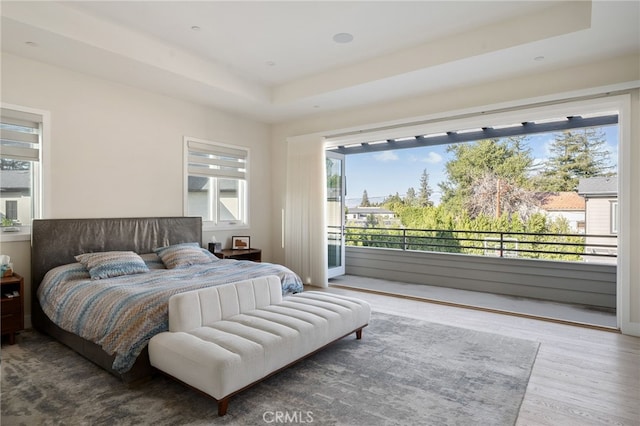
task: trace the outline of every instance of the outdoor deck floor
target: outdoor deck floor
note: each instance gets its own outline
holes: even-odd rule
[[[343,275],[329,280],[329,286],[341,286],[410,297],[487,309],[555,320],[613,328],[617,328],[617,319],[615,310],[575,304],[561,303],[521,297],[454,289],[441,287],[390,281],[379,279],[349,275]]]

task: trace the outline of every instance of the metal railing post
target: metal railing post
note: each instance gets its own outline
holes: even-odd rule
[[[403,229],[402,232],[403,237],[403,241],[402,248],[403,246],[403,251],[406,251],[408,247],[406,246],[408,246],[407,242],[406,229]]]

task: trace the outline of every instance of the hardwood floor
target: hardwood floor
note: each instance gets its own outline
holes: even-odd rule
[[[326,291],[360,298],[369,302],[376,311],[415,318],[438,323],[538,341],[540,346],[516,425],[635,425],[640,425],[640,338],[622,335],[618,333],[507,315],[436,304],[421,301],[332,287],[321,289],[314,287],[308,289]]]

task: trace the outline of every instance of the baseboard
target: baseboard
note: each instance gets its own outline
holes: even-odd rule
[[[621,332],[622,334],[636,337],[640,337],[640,322],[627,322],[623,321],[621,325]]]

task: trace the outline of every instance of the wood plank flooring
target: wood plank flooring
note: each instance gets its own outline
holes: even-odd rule
[[[415,318],[439,323],[541,342],[539,351],[516,425],[581,425],[621,425],[640,426],[640,338],[622,335],[618,333],[543,321],[432,303],[335,287],[324,289],[309,286],[309,290],[319,290],[356,297],[368,301],[376,311]]]

